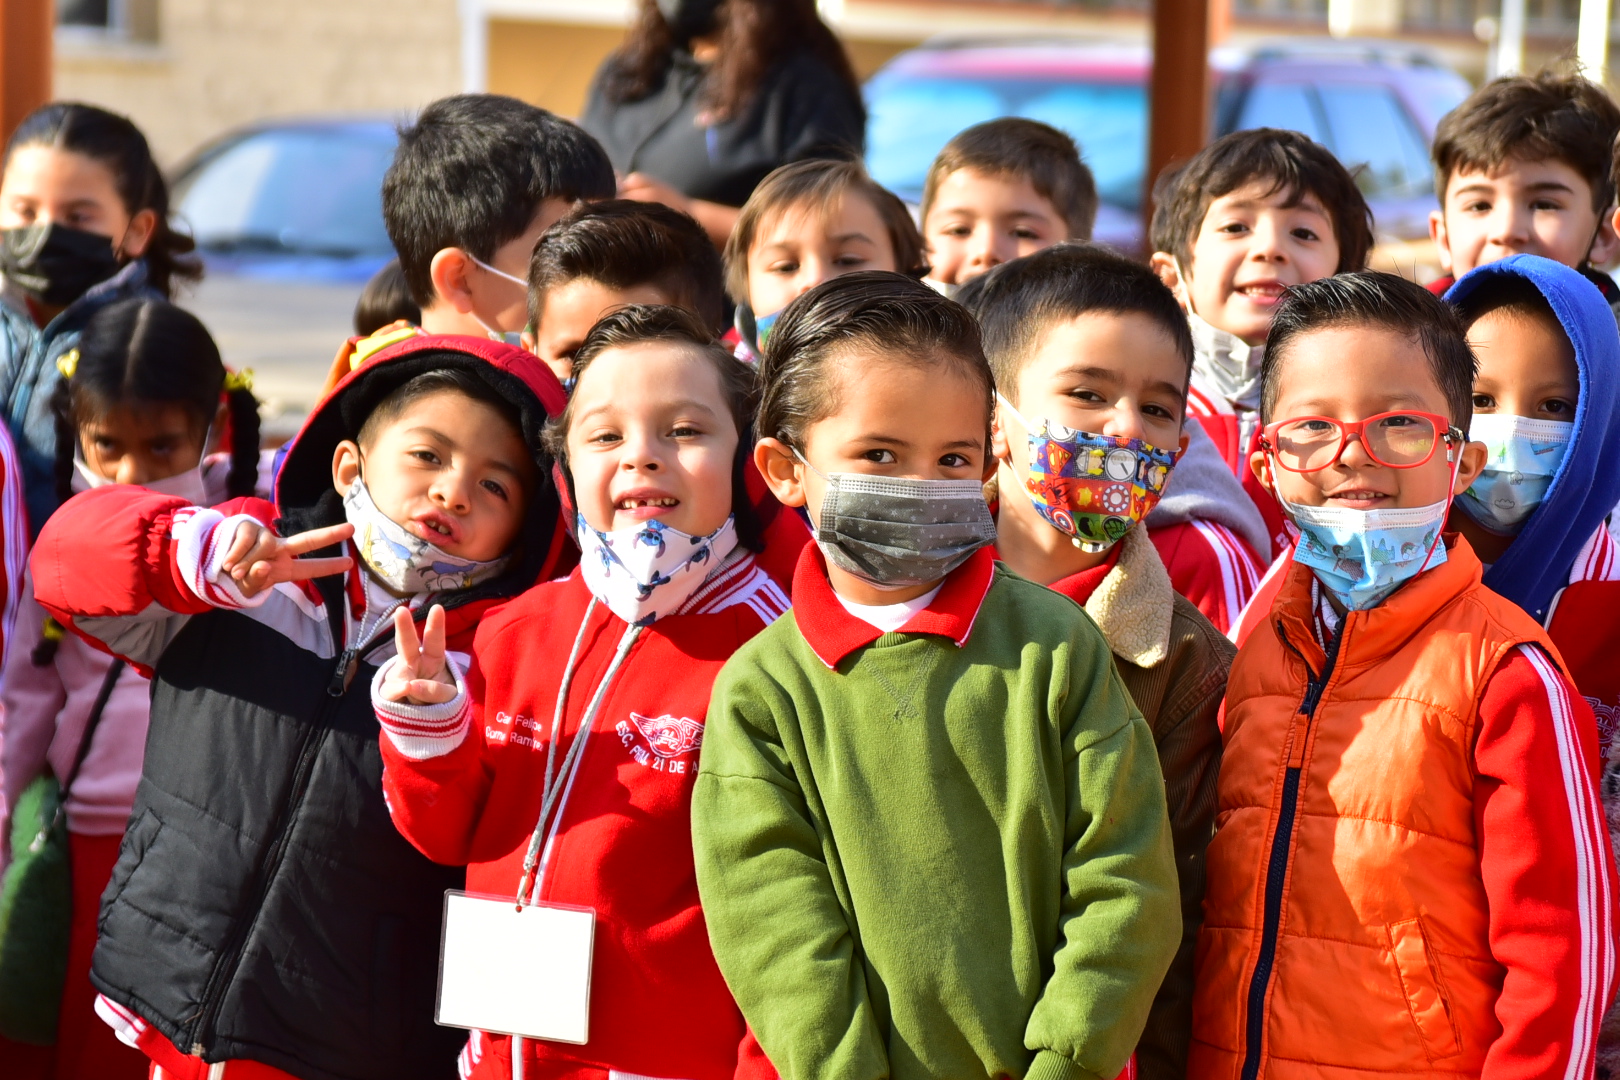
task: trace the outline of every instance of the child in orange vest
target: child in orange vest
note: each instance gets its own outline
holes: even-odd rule
[[[1597,790],[1594,722],[1545,631],[1522,608],[1482,585],[1480,562],[1467,542],[1442,531],[1453,497],[1470,488],[1487,463],[1486,447],[1466,441],[1475,365],[1457,315],[1422,288],[1391,275],[1362,272],[1325,279],[1291,289],[1271,326],[1260,400],[1261,428],[1252,470],[1301,533],[1269,611],[1241,647],[1228,684],[1217,832],[1209,848],[1205,919],[1198,947],[1190,1075],[1206,1078],[1268,1075],[1382,1078],[1438,1073],[1477,1077],[1592,1076],[1600,1016],[1615,991],[1614,871]]]

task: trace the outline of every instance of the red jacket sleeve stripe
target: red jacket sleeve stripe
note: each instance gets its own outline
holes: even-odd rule
[[[1513,652],[1492,677],[1481,699],[1475,753],[1477,774],[1476,803],[1480,869],[1489,904],[1491,950],[1506,971],[1496,1009],[1503,1031],[1487,1053],[1481,1080],[1561,1076],[1569,1080],[1592,1076],[1599,1025],[1614,984],[1613,862],[1591,762],[1595,760],[1596,725],[1584,700],[1574,696],[1564,675],[1542,650],[1525,646]]]

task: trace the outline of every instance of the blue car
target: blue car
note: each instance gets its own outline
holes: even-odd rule
[[[901,53],[866,83],[865,94],[869,113],[867,165],[875,179],[913,204],[919,203],[928,166],[947,140],[968,126],[1002,116],[1025,116],[1051,124],[1073,135],[1096,178],[1101,201],[1094,238],[1133,255],[1145,254],[1141,222],[1147,152],[1150,49],[1138,43],[1048,40],[1042,41],[945,41]],[[1361,169],[1358,178],[1372,208],[1379,240],[1409,240],[1427,236],[1427,213],[1436,207],[1428,148],[1439,119],[1471,92],[1468,82],[1424,50],[1395,43],[1361,43],[1294,39],[1251,49],[1217,49],[1211,55],[1215,135],[1262,126],[1298,129],[1326,146],[1348,166]]]
[[[394,121],[382,118],[341,118],[270,122],[238,130],[202,148],[174,174],[171,205],[178,225],[193,234],[210,273],[283,281],[364,282],[395,254],[381,218],[381,183],[397,144]]]

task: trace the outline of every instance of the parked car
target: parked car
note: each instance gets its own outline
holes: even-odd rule
[[[380,118],[339,118],[270,122],[238,130],[205,146],[175,172],[172,201],[178,223],[192,233],[210,272],[286,280],[364,282],[393,256],[381,211],[381,183],[397,144],[393,121]]]
[[[1060,127],[1074,136],[1095,176],[1101,200],[1094,238],[1134,254],[1143,254],[1141,215],[1147,154],[1150,48],[1136,43],[1085,41],[977,41],[938,41],[901,54],[873,76],[864,88],[869,112],[867,164],[874,178],[913,204],[919,203],[928,166],[949,138],[968,126],[1001,116],[1025,116]],[[1347,166],[1360,169],[1359,180],[1373,210],[1379,240],[1404,240],[1427,236],[1427,214],[1435,205],[1428,148],[1439,119],[1471,92],[1468,82],[1426,50],[1400,44],[1295,39],[1247,49],[1217,49],[1210,55],[1214,82],[1212,130],[1216,135],[1263,125],[1296,129],[1329,147]]]

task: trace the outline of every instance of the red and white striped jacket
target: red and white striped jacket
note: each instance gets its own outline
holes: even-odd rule
[[[469,892],[514,898],[520,887],[524,857],[538,817],[558,689],[573,676],[563,709],[559,761],[578,738],[585,740],[544,840],[537,900],[592,908],[597,913],[588,1044],[524,1041],[525,1075],[605,1080],[614,1075],[713,1080],[776,1075],[749,1033],[713,958],[697,890],[691,838],[690,799],[713,680],[732,653],[789,608],[789,598],[751,556],[739,548],[680,609],[640,630],[613,676],[614,659],[631,628],[594,599],[579,574],[537,587],[483,620],[459,694],[445,706],[413,707],[373,698],[383,730],[384,787],[395,824],[411,843],[435,862],[466,865]],[[503,1078],[511,1076],[511,1038],[475,1032],[462,1055],[462,1077]],[[592,724],[580,731],[584,712],[604,681],[608,683]]]
[[[1273,496],[1261,486],[1249,465],[1251,455],[1259,449],[1260,424],[1258,412],[1247,410],[1240,412],[1195,372],[1190,379],[1187,403],[1187,416],[1198,420],[1214,443],[1265,521],[1272,543],[1272,551],[1283,551],[1294,542],[1286,521]]]

